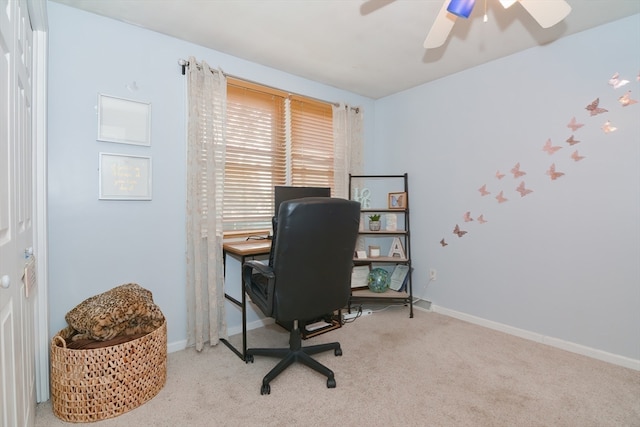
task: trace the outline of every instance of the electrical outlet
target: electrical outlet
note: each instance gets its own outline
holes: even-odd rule
[[[437,270],[433,268],[432,267],[429,271],[429,277],[430,281],[436,281],[437,279]]]

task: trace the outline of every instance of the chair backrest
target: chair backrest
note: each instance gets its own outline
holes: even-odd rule
[[[360,203],[336,198],[317,197],[291,200],[281,204],[278,215],[278,228],[273,247],[273,268],[275,275],[274,316],[277,320],[286,321],[310,319],[330,313],[347,305],[350,293],[350,284],[354,252],[358,233],[360,214]]]

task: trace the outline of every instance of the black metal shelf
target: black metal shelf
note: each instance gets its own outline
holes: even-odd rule
[[[403,304],[409,306],[409,316],[413,318],[413,298],[410,241],[408,173],[397,175],[349,175],[349,198],[353,200],[353,180],[384,180],[393,179],[402,180],[406,200],[404,208],[362,208],[361,213],[394,213],[404,215],[404,230],[382,230],[378,231],[362,230],[358,234],[371,238],[385,238],[398,237],[403,240],[406,258],[384,256],[361,258],[354,258],[354,265],[375,265],[404,264],[409,266],[407,282],[405,291],[399,291],[388,290],[382,293],[376,293],[366,289],[352,289],[349,305],[349,309],[355,304],[367,303],[384,304]]]

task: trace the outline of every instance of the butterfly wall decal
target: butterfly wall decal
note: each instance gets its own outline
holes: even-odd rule
[[[619,73],[616,72],[609,81],[608,83],[615,89],[616,89],[625,85],[629,83],[629,81],[624,79],[620,79],[619,77]]]
[[[486,190],[486,184],[485,184],[477,190],[480,192],[481,196],[485,196],[489,194],[490,194],[490,192]]]
[[[571,154],[571,158],[576,162],[581,160],[585,158],[585,156],[581,156],[579,155],[577,150]]]
[[[506,175],[501,173],[500,172],[499,170],[495,172],[497,173],[495,174],[496,178],[500,180],[501,179]]]
[[[518,178],[526,174],[526,172],[522,171],[520,171],[520,163],[518,162],[511,170],[511,172],[514,176],[514,178]]]
[[[623,107],[624,107],[638,103],[638,101],[630,98],[630,95],[631,91],[628,91],[627,93],[621,96],[618,100]]]
[[[572,135],[565,141],[571,146],[581,142],[579,140],[575,140],[574,135]]]
[[[483,214],[481,214],[477,219],[478,223],[483,224],[487,222],[487,220],[485,219]]]
[[[444,247],[448,245],[448,242],[447,244],[444,238],[442,239],[441,239],[440,243],[442,247]]]
[[[517,190],[520,194],[522,198],[523,197],[533,192],[533,190],[527,189],[525,187],[525,183],[523,180],[516,189],[516,192]]]
[[[543,151],[547,152],[549,155],[553,155],[554,153],[562,148],[561,146],[553,146],[552,143],[551,139],[548,139],[543,147]]]
[[[472,219],[471,214],[469,211],[464,214],[463,218],[465,222],[469,222],[473,221],[473,217]]]
[[[609,111],[607,109],[601,108],[599,106],[599,98],[596,98],[592,103],[588,105],[588,106],[584,108],[589,111],[591,116],[595,116],[595,115],[604,113]]]
[[[602,128],[605,133],[609,133],[613,132],[617,130],[617,127],[613,126],[610,121],[607,120],[603,125]]]
[[[568,127],[574,132],[578,129],[584,126],[584,124],[581,124],[577,122],[575,117],[573,117],[567,126]]]
[[[460,230],[459,226],[457,223],[453,231],[453,233],[458,235],[458,237],[461,237],[468,233],[467,232],[467,231]]]
[[[551,180],[555,180],[560,177],[564,175],[565,174],[561,172],[557,172],[556,169],[555,163],[553,163],[545,173],[551,177]]]
[[[503,191],[499,191],[501,192],[496,196],[498,203],[503,203],[509,200],[503,196]]]

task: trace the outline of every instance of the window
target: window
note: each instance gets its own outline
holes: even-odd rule
[[[270,229],[274,207],[273,187],[277,185],[317,186],[334,188],[333,170],[334,160],[332,106],[326,103],[236,79],[227,78],[227,108],[225,178],[223,216],[223,227],[225,232],[232,231]]]

